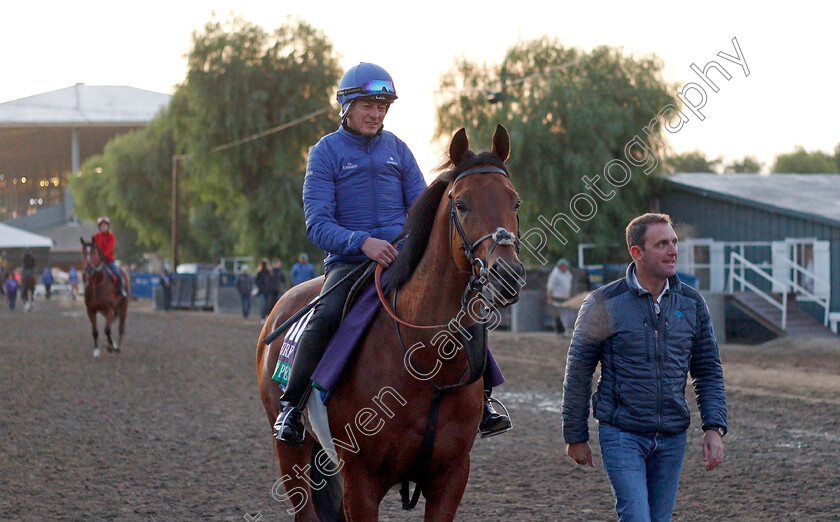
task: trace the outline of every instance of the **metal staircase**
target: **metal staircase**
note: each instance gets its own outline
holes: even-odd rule
[[[731,252],[727,297],[736,307],[779,336],[805,337],[824,336],[834,336],[833,332],[828,327],[828,299],[821,299],[793,281],[782,281],[775,279],[761,268],[736,252]],[[796,305],[796,293],[804,294],[808,299],[825,307],[825,321],[819,321]],[[778,293],[766,292],[748,280],[746,273],[754,274],[769,283],[775,288],[783,288],[789,291]],[[737,282],[741,291],[735,291]]]
[[[769,303],[761,296],[753,292],[743,291],[730,293],[727,297],[736,307],[779,336],[803,337],[830,336],[834,335],[829,329],[811,315],[803,311],[795,304],[793,299],[789,300],[785,312],[785,324],[783,328],[783,314],[780,308]],[[780,294],[771,294],[772,298],[780,305],[783,298]]]

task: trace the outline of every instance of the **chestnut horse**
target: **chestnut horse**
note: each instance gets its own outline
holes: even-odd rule
[[[36,272],[30,269],[22,271],[20,283],[21,287],[21,299],[23,303],[24,309],[27,313],[34,309],[34,294],[37,281]]]
[[[401,327],[381,307],[361,340],[326,405],[332,441],[316,441],[312,427],[313,399],[307,409],[307,435],[301,448],[274,440],[286,493],[284,500],[291,500],[297,520],[332,520],[342,518],[365,521],[378,519],[379,503],[394,484],[415,482],[425,498],[425,520],[453,520],[465,490],[470,470],[470,453],[481,418],[483,401],[482,378],[463,379],[471,364],[462,345],[443,353],[434,338],[456,319],[465,328],[483,320],[463,312],[468,298],[491,294],[486,313],[515,302],[524,279],[524,269],[518,257],[518,197],[504,162],[509,157],[510,143],[506,129],[498,125],[490,152],[472,153],[464,128],[455,134],[450,145],[448,161],[437,169],[442,172],[413,205],[404,229],[409,233],[401,252],[384,277],[391,293],[386,306],[403,322]],[[257,346],[257,365],[260,394],[271,427],[279,412],[281,391],[272,377],[283,342],[282,337],[267,346],[262,340],[320,293],[323,277],[296,286],[279,300],[265,324]]]
[[[98,343],[97,313],[101,313],[105,319],[105,326],[104,330],[108,343],[106,347],[109,352],[119,352],[124,331],[128,305],[128,297],[118,296],[116,284],[104,265],[104,258],[98,246],[93,241],[87,242],[80,237],[84,262],[84,299],[89,320],[91,324],[94,343],[93,355],[96,359],[100,354]],[[118,342],[114,343],[111,336],[111,325],[116,314],[119,321],[118,336]],[[126,295],[130,295],[130,280],[124,270],[120,269],[125,287]]]

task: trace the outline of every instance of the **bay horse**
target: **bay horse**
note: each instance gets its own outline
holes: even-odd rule
[[[462,381],[469,364],[467,349],[442,350],[436,343],[454,318],[467,328],[478,320],[463,310],[467,296],[490,290],[495,308],[515,303],[525,275],[518,254],[519,197],[512,184],[505,164],[511,146],[507,130],[498,125],[489,152],[472,153],[464,128],[456,132],[450,144],[447,160],[436,170],[441,173],[413,205],[404,228],[409,233],[400,254],[385,275],[391,298],[380,307],[358,345],[326,405],[331,442],[313,440],[312,398],[307,409],[307,435],[301,448],[273,439],[281,470],[285,496],[277,500],[292,500],[296,520],[377,520],[381,501],[393,485],[403,483],[405,508],[409,481],[416,483],[414,500],[421,491],[425,499],[425,520],[453,520],[465,490],[470,470],[470,454],[482,415],[483,391],[482,380]],[[284,338],[267,345],[262,340],[320,293],[322,276],[294,287],[277,302],[264,326],[257,347],[257,367],[260,395],[271,427],[280,409],[281,390],[272,378]],[[385,312],[391,312],[403,323],[402,327]],[[478,279],[485,285],[473,286]]]
[[[20,283],[21,287],[21,299],[23,303],[24,309],[27,312],[34,310],[34,294],[37,281],[36,273],[33,269],[22,270]]]
[[[91,324],[94,343],[93,356],[99,358],[98,338],[97,313],[101,313],[105,319],[104,331],[108,342],[106,349],[110,352],[119,352],[124,331],[128,305],[128,297],[118,296],[116,283],[107,271],[101,251],[94,241],[87,242],[80,238],[84,263],[84,299],[89,320]],[[114,344],[111,334],[111,325],[116,315],[119,321],[118,334],[118,342]],[[127,295],[130,295],[130,280],[124,270],[120,269]]]

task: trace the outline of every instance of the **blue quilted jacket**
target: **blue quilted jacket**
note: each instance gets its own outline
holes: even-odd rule
[[[707,305],[700,294],[674,276],[669,279],[670,288],[661,299],[661,312],[658,319],[653,308],[653,295],[629,280],[630,272],[636,268],[631,264],[627,270],[627,277],[599,288],[585,299],[576,322],[567,361],[562,412],[565,443],[577,443],[589,440],[588,424],[590,395],[595,418],[630,432],[643,433],[681,433],[690,426],[690,413],[685,397],[687,374],[691,374],[704,429],[728,426],[722,367]],[[591,395],[592,377],[598,363],[601,363],[601,377],[595,393]]]
[[[366,256],[361,251],[362,244],[369,236],[390,241],[400,233],[405,222],[407,210],[427,186],[413,155],[407,145],[390,132],[382,131],[375,136],[369,137],[351,132],[342,126],[336,131],[325,136],[310,150],[303,190],[303,198],[307,235],[313,243],[326,252],[325,267],[333,263],[365,260]]]

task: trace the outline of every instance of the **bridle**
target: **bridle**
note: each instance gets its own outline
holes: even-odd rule
[[[86,244],[85,242],[84,247],[85,266],[84,273],[89,276],[101,271],[103,267],[104,258],[95,243]],[[97,256],[99,260],[94,266],[94,264],[91,259],[94,249],[98,252]]]
[[[449,239],[454,238],[453,228],[457,233],[462,243],[459,249],[463,251],[471,267],[469,280],[461,297],[461,312],[467,308],[470,293],[485,294],[489,273],[488,259],[498,245],[512,245],[519,255],[519,216],[517,211],[517,230],[515,234],[502,227],[498,227],[494,232],[488,233],[471,242],[468,237],[458,216],[458,212],[452,194],[457,182],[470,175],[480,173],[499,173],[509,179],[509,174],[504,170],[495,166],[481,165],[470,168],[459,174],[454,179],[448,192],[450,212],[449,227]],[[416,325],[403,320],[397,316],[395,310],[396,306],[397,290],[393,292],[393,305],[389,306],[385,298],[381,285],[382,266],[377,264],[374,278],[377,291],[381,304],[388,314],[398,323],[411,328],[422,329],[437,329],[444,328],[448,325]],[[488,238],[493,240],[485,260],[475,256],[475,249]],[[450,254],[457,267],[458,266],[452,246],[452,241],[450,241]],[[459,273],[466,273],[460,269]],[[487,304],[492,301],[486,299]]]
[[[460,247],[472,268],[472,275],[469,286],[475,283],[475,279],[482,280],[481,285],[486,282],[489,268],[484,260],[475,256],[475,249],[484,241],[489,238],[494,239],[487,255],[488,260],[497,245],[513,245],[518,256],[519,252],[519,216],[517,211],[517,230],[515,234],[502,227],[498,227],[496,231],[483,235],[473,242],[470,241],[462,226],[452,194],[457,182],[467,176],[478,173],[499,173],[509,179],[509,174],[501,168],[490,166],[477,166],[466,170],[457,176],[453,182],[448,193],[450,205],[450,239],[453,235],[452,230],[453,226],[460,237],[462,245]],[[450,252],[454,262],[454,252],[452,252],[450,243]],[[476,273],[475,267],[479,268]]]

